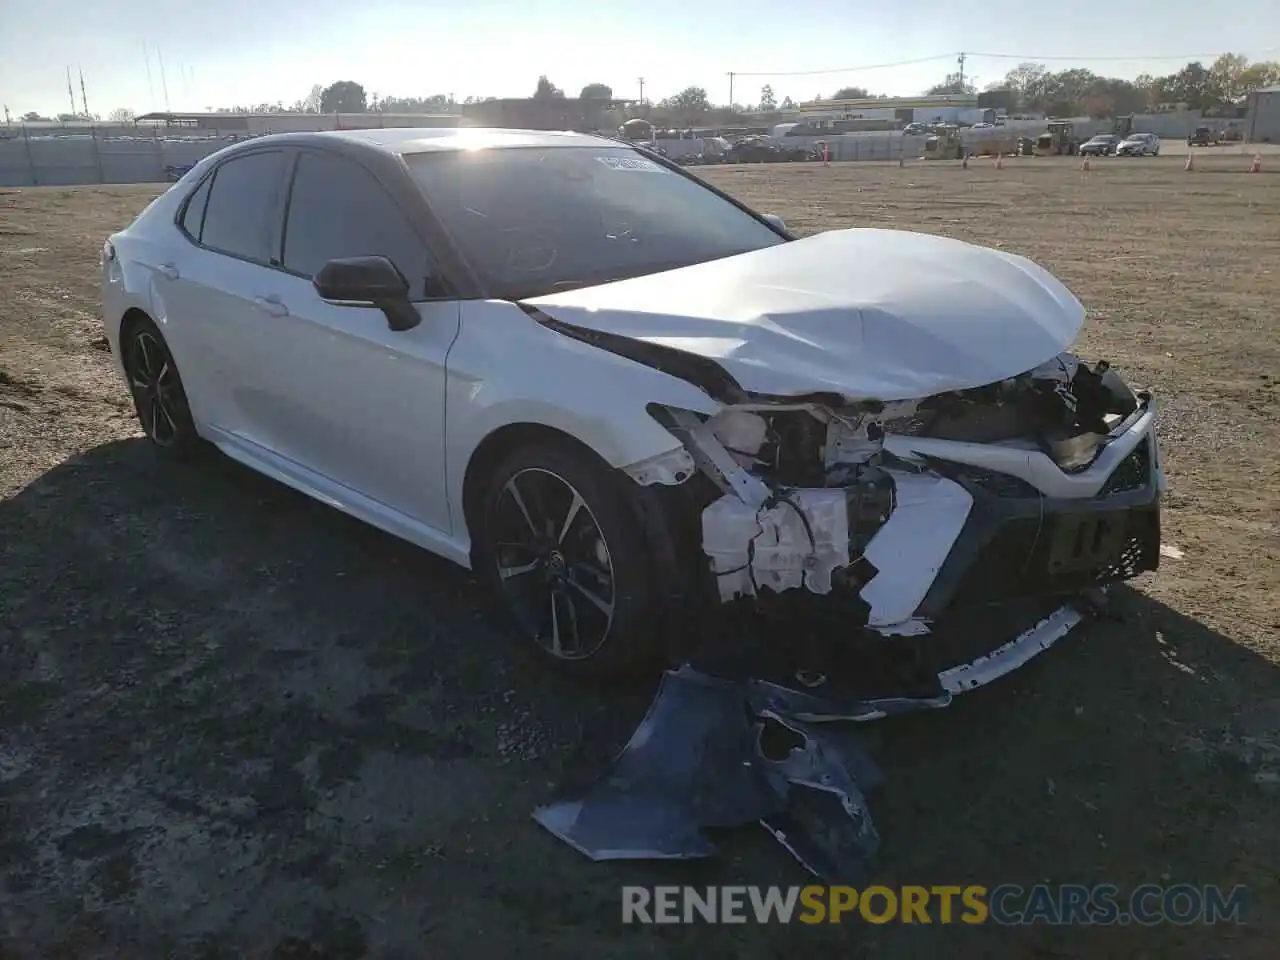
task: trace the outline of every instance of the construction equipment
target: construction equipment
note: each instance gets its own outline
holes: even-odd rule
[[[1012,136],[1003,136],[999,137],[975,137],[969,145],[969,152],[971,156],[983,157],[996,156],[1013,156],[1018,154],[1019,148],[1019,138]]]
[[[924,146],[924,158],[944,160],[949,159],[960,159],[964,154],[964,148],[959,129],[954,127],[936,128],[936,132],[927,137]]]
[[[1034,149],[1035,156],[1064,155],[1075,155],[1079,147],[1079,142],[1075,136],[1073,122],[1065,120],[1050,120],[1047,124],[1046,131],[1037,137]]]
[[[1134,116],[1131,114],[1126,116],[1117,116],[1112,119],[1112,128],[1111,133],[1122,140],[1128,137],[1132,132]]]

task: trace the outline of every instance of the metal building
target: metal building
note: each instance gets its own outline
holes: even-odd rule
[[[1248,142],[1259,143],[1280,143],[1280,86],[1273,86],[1256,91],[1248,95],[1245,125],[1245,138]]]

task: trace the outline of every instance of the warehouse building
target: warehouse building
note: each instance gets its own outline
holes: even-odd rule
[[[1273,143],[1280,142],[1280,86],[1273,86],[1250,93],[1247,102],[1245,126],[1245,137],[1247,141],[1255,143]]]
[[[157,112],[136,117],[137,127],[158,127],[166,136],[199,135],[203,132],[254,136],[273,133],[393,127],[455,127],[463,125],[461,116],[456,114],[403,114],[372,112],[349,114],[327,113],[280,113],[264,114],[208,113],[179,113]]]
[[[563,97],[535,98],[490,99],[461,105],[461,110],[466,120],[474,126],[544,130],[570,130],[589,132],[611,124],[606,117],[608,111],[632,104],[629,100],[584,99]]]
[[[959,94],[898,98],[870,98],[812,101],[799,104],[800,120],[810,124],[854,120],[884,120],[895,124],[937,121],[955,122],[960,121],[977,122],[985,118],[988,112],[994,117],[995,111],[980,110],[978,95]]]

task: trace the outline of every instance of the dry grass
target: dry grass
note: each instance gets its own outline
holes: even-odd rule
[[[1170,481],[1165,538],[1186,552],[1118,597],[1122,622],[1102,623],[1005,681],[938,713],[881,725],[889,784],[876,804],[889,884],[1184,881],[1253,887],[1251,928],[1000,928],[685,929],[643,934],[618,926],[619,883],[804,882],[773,842],[750,831],[725,840],[723,859],[705,867],[593,866],[533,827],[527,814],[561,778],[597,769],[643,711],[649,693],[594,695],[511,661],[470,582],[457,571],[223,461],[189,472],[158,467],[139,439],[94,323],[99,243],[154,196],[154,188],[0,190],[0,658],[0,858],[7,890],[0,902],[0,954],[42,956],[265,956],[286,936],[308,937],[332,957],[450,955],[780,957],[817,949],[827,956],[1245,957],[1274,955],[1280,737],[1277,488],[1280,250],[1280,174],[1244,175],[1239,156],[1207,156],[1187,175],[1178,158],[1098,162],[1087,178],[1069,161],[949,164],[756,167],[710,170],[706,177],[803,232],[863,224],[940,232],[1029,255],[1057,273],[1091,309],[1082,349],[1158,390]]]

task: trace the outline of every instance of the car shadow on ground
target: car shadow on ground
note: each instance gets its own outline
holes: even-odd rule
[[[467,573],[216,455],[191,466],[165,464],[139,439],[102,445],[53,469],[0,505],[0,793],[0,865],[7,886],[0,921],[15,955],[112,955],[124,943],[145,954],[268,956],[290,937],[335,958],[484,950],[548,955],[788,957],[797,940],[865,955],[1037,955],[1073,943],[1086,953],[1199,950],[1210,942],[1243,947],[1259,926],[1077,929],[873,925],[627,929],[620,924],[620,884],[805,883],[803,872],[760,829],[725,835],[719,859],[695,864],[593,865],[536,828],[528,814],[562,785],[603,767],[642,717],[653,687],[588,690],[523,657]],[[1118,590],[1115,620],[1094,623],[1018,673],[941,711],[875,725],[887,786],[872,802],[884,847],[878,880],[886,884],[1207,883],[1251,885],[1256,910],[1276,902],[1274,796],[1280,776],[1280,678],[1271,663],[1135,589]]]

